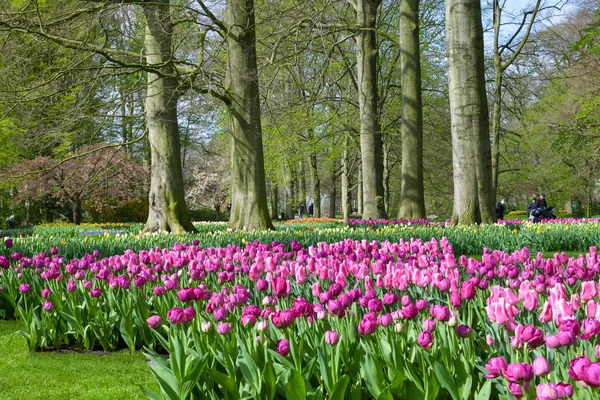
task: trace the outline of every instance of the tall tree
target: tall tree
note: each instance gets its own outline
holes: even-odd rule
[[[172,45],[173,25],[171,19],[170,0],[158,0],[151,3],[143,3],[143,8],[147,23],[145,39],[146,62],[157,70],[148,73],[147,91],[145,103],[146,123],[151,152],[151,185],[149,195],[149,214],[145,228],[146,232],[159,230],[171,232],[196,231],[190,220],[184,195],[183,180],[181,161],[181,149],[177,116],[177,88],[178,84],[173,63]]]
[[[402,84],[402,191],[399,218],[416,219],[425,217],[425,206],[423,172],[423,128],[420,55],[419,24],[419,0],[401,0],[400,5],[400,36]]]
[[[384,199],[383,170],[383,144],[379,120],[377,73],[377,60],[378,52],[376,35],[378,11],[382,0],[358,0],[356,6],[358,31],[356,35],[357,46],[358,88],[360,123],[360,136],[362,167],[363,218],[370,219],[386,218]]]
[[[446,0],[446,32],[453,155],[454,195],[454,207],[452,223],[457,224],[490,223],[494,222],[494,203],[492,190],[491,155],[489,136],[489,118],[486,93],[484,65],[484,47],[480,0]]]
[[[229,101],[228,107],[230,116],[232,171],[232,185],[233,189],[231,214],[229,226],[234,229],[274,229],[269,214],[267,202],[261,122],[256,46],[254,4],[254,0],[227,0],[224,23],[227,30],[227,65],[226,90]]]

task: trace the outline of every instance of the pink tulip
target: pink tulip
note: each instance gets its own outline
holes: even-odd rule
[[[432,345],[433,341],[433,337],[432,333],[427,331],[424,331],[418,334],[417,340],[418,344],[424,349],[427,349]]]
[[[290,347],[289,340],[285,339],[281,339],[277,342],[276,349],[277,353],[284,357],[288,355],[290,351]]]
[[[326,332],[325,337],[325,342],[330,345],[336,345],[339,341],[339,336],[337,332],[333,330],[330,330]]]
[[[150,328],[155,330],[159,328],[161,326],[162,322],[162,321],[161,317],[157,315],[153,315],[146,320],[147,323]]]
[[[490,374],[484,375],[488,379],[496,378],[501,375],[503,370],[507,367],[507,364],[503,357],[496,357],[489,360],[485,367]]]
[[[457,336],[464,338],[470,337],[472,335],[472,331],[470,327],[466,325],[460,324],[456,329]]]
[[[422,325],[423,331],[434,332],[436,327],[436,324],[434,320],[429,319],[425,319]]]
[[[228,336],[231,330],[231,324],[226,322],[222,322],[217,325],[217,330],[218,334],[226,336],[227,334]]]
[[[49,301],[43,303],[43,309],[46,311],[52,311],[53,307],[53,303]]]
[[[502,372],[503,376],[510,382],[517,383],[524,382],[528,382],[532,380],[534,375],[532,366],[528,364],[524,363],[512,363],[507,365],[505,369]]]
[[[532,364],[533,372],[536,376],[541,376],[549,374],[551,370],[550,364],[548,362],[543,356],[539,356],[534,360]]]
[[[597,292],[596,285],[594,281],[584,281],[581,285],[581,295],[580,297],[582,301],[589,301],[593,299],[597,296]]]

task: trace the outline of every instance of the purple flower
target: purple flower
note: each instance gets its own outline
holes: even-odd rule
[[[96,289],[92,289],[90,292],[91,297],[97,298],[101,296],[102,294],[102,289],[100,288],[94,288]]]
[[[185,322],[185,319],[184,310],[178,307],[174,307],[167,312],[167,320],[172,323],[177,324],[184,322]]]
[[[432,344],[433,342],[433,338],[432,333],[427,331],[422,331],[424,332],[419,333],[417,340],[418,344],[424,349],[428,349]]]
[[[401,311],[404,318],[410,320],[416,317],[419,311],[416,306],[412,303],[411,303],[406,306],[402,307]]]
[[[149,317],[146,321],[148,325],[151,329],[158,329],[161,325],[162,321],[161,317],[157,315],[152,315],[154,316]]]
[[[536,376],[540,376],[547,375],[551,370],[550,364],[548,362],[543,356],[539,356],[534,360],[532,364],[533,372]]]
[[[221,335],[229,335],[229,334],[231,330],[231,324],[226,322],[221,322],[223,323],[219,323],[217,327],[217,332]]]
[[[12,239],[6,239],[4,242],[4,243],[7,249],[8,247],[9,249],[13,247],[13,243]]]
[[[428,306],[429,308],[429,304],[428,300],[424,299],[418,299],[420,300],[416,300],[416,307],[419,311],[427,308]]]
[[[153,292],[155,296],[162,296],[165,294],[166,290],[167,289],[163,286],[157,286],[153,288]]]
[[[266,291],[268,288],[268,282],[264,279],[259,279],[256,283],[256,287],[259,292]]]
[[[507,367],[507,364],[503,357],[494,357],[488,361],[485,367],[490,373],[484,376],[488,379],[496,378],[501,375],[503,370]]]
[[[374,312],[380,312],[383,308],[383,304],[382,300],[378,299],[370,299],[368,303],[368,307],[369,311]]]
[[[504,377],[509,381],[514,383],[527,382],[531,381],[534,375],[532,366],[526,363],[512,363],[507,365],[505,369],[502,372]]]
[[[46,311],[52,311],[53,307],[53,303],[49,301],[43,303],[43,309]]]
[[[213,311],[213,315],[216,321],[222,321],[227,318],[228,314],[228,312],[226,308],[221,307],[219,308],[218,308]]]
[[[423,331],[434,332],[436,327],[436,324],[434,320],[430,319],[425,319],[422,325]]]
[[[20,283],[19,288],[20,293],[26,294],[30,292],[30,284],[21,284]]]
[[[466,338],[471,336],[472,332],[471,328],[469,326],[462,324],[458,326],[457,325],[456,331],[457,335],[462,338]]]
[[[393,305],[397,303],[398,301],[398,296],[397,294],[388,292],[387,294],[386,292],[383,298],[383,302],[387,305]]]
[[[45,288],[42,292],[42,298],[46,299],[50,295],[51,291],[49,288]]]
[[[73,291],[77,290],[77,286],[73,280],[71,279],[70,278],[67,284],[67,291],[70,292],[75,292]]]
[[[337,332],[333,330],[330,330],[325,333],[325,342],[330,345],[336,345],[339,341],[339,336]]]
[[[358,329],[361,335],[366,336],[371,334],[375,332],[377,328],[377,322],[375,318],[371,318],[367,313],[363,318],[359,324],[359,325]]]
[[[284,357],[288,355],[290,351],[290,347],[289,340],[285,339],[281,339],[277,342],[276,349],[277,353]]]

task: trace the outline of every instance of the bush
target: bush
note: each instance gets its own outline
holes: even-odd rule
[[[229,214],[226,210],[222,210],[218,217],[216,210],[212,208],[201,208],[199,209],[190,210],[189,214],[192,221],[225,221],[225,222],[229,220]]]
[[[100,222],[145,222],[148,217],[149,204],[147,199],[142,200],[134,200],[128,201],[117,206],[113,206],[105,207],[99,211],[89,207],[87,220],[97,223]]]

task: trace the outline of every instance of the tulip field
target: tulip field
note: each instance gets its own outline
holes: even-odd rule
[[[199,233],[178,236],[169,234],[141,235],[131,226],[101,228],[57,227],[41,227],[30,236],[6,238],[0,252],[0,318],[17,318],[30,350],[79,349],[144,353],[156,385],[139,387],[139,394],[150,399],[506,399],[599,399],[600,388],[600,256],[594,244],[599,243],[597,221],[467,227],[401,223],[345,227],[327,220],[321,228],[318,222],[286,224],[274,232],[230,232],[221,224],[197,224]],[[582,244],[590,247],[575,258],[561,250],[578,250]],[[537,252],[550,249],[560,250],[549,257]]]

